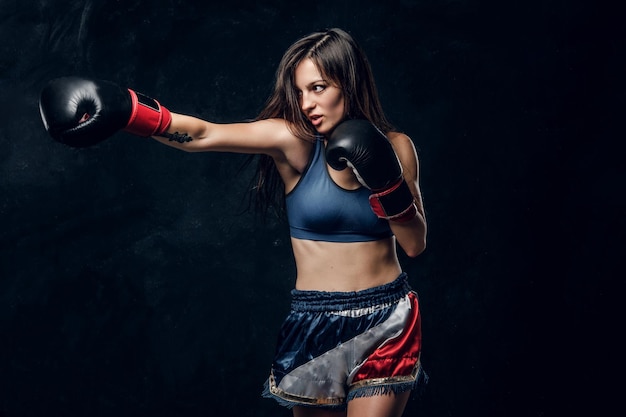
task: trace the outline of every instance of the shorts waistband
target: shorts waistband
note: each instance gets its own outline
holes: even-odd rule
[[[379,286],[359,291],[349,292],[305,291],[295,289],[291,291],[292,300],[291,307],[292,311],[339,311],[364,308],[387,303],[394,303],[405,297],[411,290],[408,281],[407,274],[403,272],[392,282]]]

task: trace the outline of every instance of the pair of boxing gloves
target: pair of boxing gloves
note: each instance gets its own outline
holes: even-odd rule
[[[40,94],[39,107],[44,126],[53,139],[68,146],[81,148],[95,145],[121,130],[140,136],[164,136],[171,122],[171,112],[154,99],[129,89],[123,88],[109,81],[91,80],[75,77],[64,77],[51,80]],[[413,196],[402,175],[402,168],[392,147],[385,135],[367,120],[347,120],[336,127],[328,139],[326,150],[326,160],[333,169],[340,170],[350,167],[355,173],[360,183],[372,191],[369,200],[373,211],[378,217],[399,222],[409,221],[414,218],[417,212]]]

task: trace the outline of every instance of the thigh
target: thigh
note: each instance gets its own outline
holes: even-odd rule
[[[385,395],[378,395],[367,397],[361,397],[353,399],[348,402],[347,411],[347,417],[401,417],[412,391],[406,391],[398,394],[392,393]]]

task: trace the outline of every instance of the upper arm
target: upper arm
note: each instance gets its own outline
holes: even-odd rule
[[[425,214],[419,182],[419,161],[415,147],[411,140],[407,135],[399,133],[393,133],[388,136],[403,168],[403,175],[413,195],[418,212],[414,219],[406,223],[390,222],[390,226],[400,245],[409,256],[416,256],[423,251],[426,245],[426,234],[427,228]]]
[[[258,154],[266,154],[276,158],[289,152],[293,137],[288,128],[287,122],[279,119],[273,119],[248,122],[222,124],[209,122],[195,117],[172,113],[172,123],[167,132],[172,133],[176,132],[190,136],[192,140],[184,143],[172,142],[165,138],[156,137],[156,139],[171,146],[191,152],[213,151]]]
[[[402,166],[404,178],[416,199],[416,203],[418,204],[418,209],[422,209],[421,193],[419,183],[419,161],[415,147],[412,141],[407,135],[399,133],[390,134],[390,141],[398,157]]]
[[[287,187],[292,186],[298,179],[307,164],[312,143],[301,140],[291,133],[288,123],[282,119],[269,119],[250,122],[217,124],[209,122],[195,117],[172,113],[172,121],[168,129],[168,133],[176,133],[185,134],[191,137],[191,141],[181,143],[162,137],[154,137],[161,143],[189,152],[199,152],[210,151],[268,155],[272,158],[281,177]]]

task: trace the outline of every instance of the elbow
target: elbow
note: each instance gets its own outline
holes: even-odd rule
[[[392,224],[397,241],[402,249],[409,258],[414,258],[421,254],[426,249],[426,226],[424,221],[417,221],[421,218],[416,217],[413,221],[403,224]]]
[[[406,253],[409,258],[415,258],[421,254],[426,248],[426,243],[422,244],[424,245],[416,245],[413,247],[407,250],[405,250]]]
[[[426,243],[425,239],[420,241],[419,241],[407,247],[403,248],[407,256],[411,258],[414,258],[423,253],[426,248]]]

